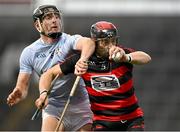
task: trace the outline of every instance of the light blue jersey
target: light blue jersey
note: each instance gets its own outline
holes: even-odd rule
[[[33,71],[39,75],[39,76],[48,69],[50,68],[59,62],[63,62],[68,55],[74,50],[75,50],[76,44],[80,37],[82,36],[78,35],[73,35],[73,36],[63,33],[58,42],[54,43],[50,45],[48,44],[44,44],[44,42],[40,39],[39,39],[30,45],[25,48],[22,53],[20,59],[20,73],[25,73],[32,74]],[[53,88],[49,97],[49,104],[52,105],[59,107],[63,106],[64,108],[64,103],[66,102],[76,77],[74,74],[69,74],[58,79],[55,84]],[[81,103],[88,100],[88,96],[86,91],[84,87],[84,84],[81,80],[80,86],[76,91],[74,96],[71,102],[69,102],[73,105],[79,103]]]

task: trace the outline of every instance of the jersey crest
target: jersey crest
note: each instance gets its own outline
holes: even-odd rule
[[[117,77],[114,75],[100,75],[96,76],[92,76],[90,81],[91,81],[92,88],[97,91],[108,91],[116,89],[120,87],[120,84]]]

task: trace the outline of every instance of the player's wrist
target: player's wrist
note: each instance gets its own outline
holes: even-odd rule
[[[88,57],[87,57],[83,55],[82,54],[79,60],[86,61],[88,60]]]
[[[41,90],[40,93],[40,95],[44,94],[48,94],[48,90]]]
[[[126,54],[126,61],[129,63],[133,62],[132,61],[132,56],[130,54]]]

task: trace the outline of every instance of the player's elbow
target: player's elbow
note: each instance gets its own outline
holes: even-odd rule
[[[144,53],[144,63],[146,64],[150,62],[151,60],[151,56],[146,53]]]
[[[146,53],[142,51],[138,51],[133,53],[132,63],[134,64],[141,65],[149,63],[151,60],[150,54],[149,56],[147,53]]]

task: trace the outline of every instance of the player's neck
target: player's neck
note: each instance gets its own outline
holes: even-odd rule
[[[52,44],[58,41],[58,39],[53,39],[49,37],[42,35],[41,36],[41,41],[45,44]]]

